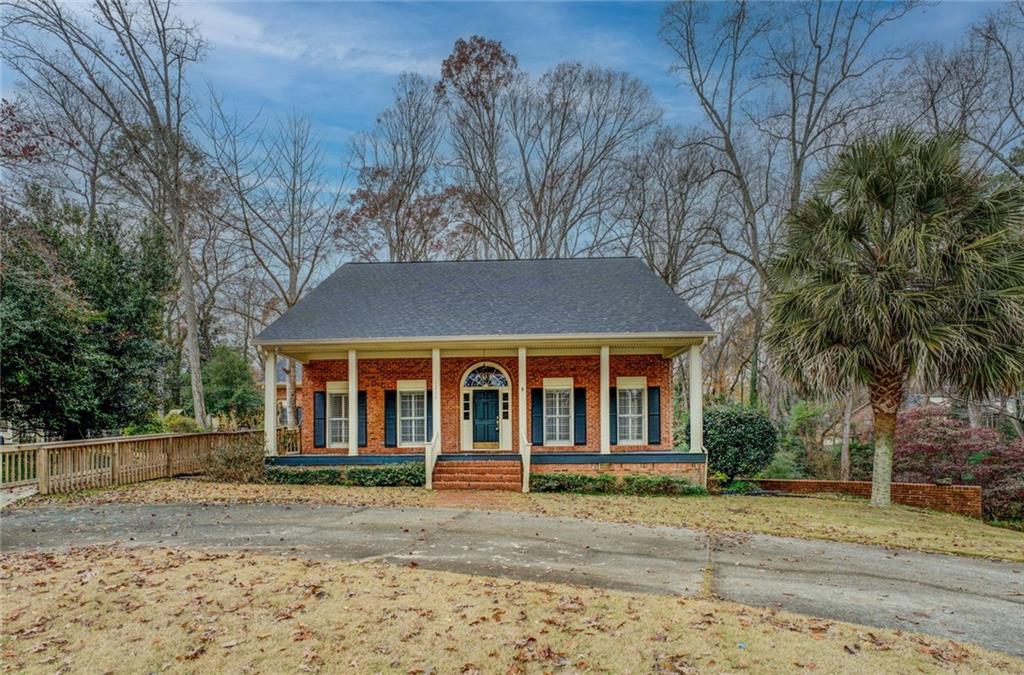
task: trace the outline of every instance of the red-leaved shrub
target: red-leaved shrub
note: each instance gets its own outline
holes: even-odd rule
[[[964,421],[950,417],[947,410],[939,406],[924,406],[900,413],[893,462],[893,481],[900,482],[981,485],[984,516],[989,519],[1013,520],[1024,519],[1024,438],[1008,444],[999,433],[991,429],[970,428]]]

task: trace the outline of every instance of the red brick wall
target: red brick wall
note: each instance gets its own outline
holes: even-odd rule
[[[981,487],[977,486],[920,484],[912,483],[893,483],[891,487],[892,501],[899,504],[964,515],[980,519],[982,515]],[[796,494],[837,493],[869,498],[871,493],[871,482],[865,481],[791,480],[765,480],[754,480],[765,490],[786,492]]]
[[[529,405],[530,389],[542,387],[544,378],[563,377],[573,377],[573,387],[584,387],[587,391],[587,445],[557,446],[536,446],[535,452],[600,452],[600,356],[590,356],[548,356],[527,358],[527,390],[528,403],[527,436],[532,439],[532,418]],[[646,376],[648,385],[661,387],[661,432],[662,443],[655,446],[612,446],[612,452],[672,449],[671,361],[656,355],[611,355],[609,364],[610,386],[615,387],[616,377]]]
[[[696,485],[705,485],[705,463],[605,463],[599,464],[587,463],[585,464],[531,464],[531,473],[570,473],[590,475],[595,475],[603,473],[616,476],[635,475],[667,475],[684,478]]]
[[[535,452],[597,452],[600,448],[600,359],[595,356],[527,356],[527,435],[531,438],[530,389],[543,386],[544,377],[573,377],[573,386],[587,388],[587,445],[552,447],[535,446]],[[375,454],[416,452],[409,448],[386,448],[383,444],[383,391],[396,388],[398,379],[423,379],[431,389],[431,360],[427,358],[369,359],[359,361],[358,389],[367,392],[367,447],[359,449],[361,453]],[[469,367],[484,360],[500,365],[510,376],[511,394],[512,450],[518,452],[518,361],[516,357],[445,357],[441,359],[442,429],[442,450],[459,451],[461,412],[460,386],[462,376]],[[612,451],[672,450],[671,361],[656,355],[611,355],[609,367],[612,387],[617,376],[647,376],[648,386],[661,386],[662,443],[656,446],[613,446]],[[302,453],[339,452],[337,448],[313,448],[313,391],[325,391],[326,381],[347,381],[347,360],[324,360],[305,363],[303,387],[296,395],[303,407]]]
[[[367,392],[367,447],[358,449],[361,453],[376,454],[390,454],[423,452],[414,448],[384,447],[384,391],[396,389],[398,380],[426,380],[428,389],[432,387],[430,359],[366,359],[358,362],[358,390]],[[348,360],[328,360],[324,361],[311,361],[305,364],[303,388],[301,398],[304,411],[301,448],[303,453],[334,453],[347,451],[334,448],[313,448],[313,392],[325,390],[327,381],[348,381]]]

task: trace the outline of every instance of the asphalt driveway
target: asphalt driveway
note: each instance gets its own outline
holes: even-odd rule
[[[651,527],[478,510],[265,505],[112,505],[67,508],[35,508],[4,513],[0,522],[0,548],[3,552],[116,542],[129,546],[163,546],[248,549],[262,552],[356,561],[414,562],[426,568],[530,580],[567,582],[631,591],[692,595],[711,590],[717,597],[750,605],[778,607],[809,615],[943,636],[1024,657],[1024,565],[850,544],[757,535],[715,535],[681,528]]]

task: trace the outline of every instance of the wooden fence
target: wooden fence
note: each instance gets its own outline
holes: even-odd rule
[[[126,484],[192,473],[201,473],[205,459],[212,451],[231,442],[253,443],[262,446],[263,431],[227,431],[190,434],[168,434],[120,437],[0,447],[0,487],[36,486],[40,494],[72,492],[78,490]],[[283,452],[298,452],[298,430],[281,429],[278,433],[278,443]]]

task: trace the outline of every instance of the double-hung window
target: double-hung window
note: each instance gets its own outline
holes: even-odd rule
[[[543,403],[544,417],[544,445],[563,446],[572,444],[572,378],[544,378],[544,399]]]
[[[425,381],[400,381],[398,393],[398,409],[399,445],[423,445],[427,443],[426,432],[426,396]]]
[[[642,445],[646,443],[646,378],[624,377],[617,380],[616,402],[617,414],[617,427],[618,445]]]
[[[328,446],[333,447],[347,447],[349,436],[350,408],[346,382],[327,382],[327,396]]]

